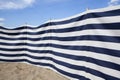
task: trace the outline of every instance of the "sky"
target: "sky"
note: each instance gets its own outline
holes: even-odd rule
[[[26,25],[28,25],[32,27],[36,27],[39,26],[49,20],[60,19],[62,19],[68,17],[84,12],[88,7],[91,10],[101,8],[112,6],[120,5],[120,0],[0,0],[0,26],[2,26],[8,28],[14,28]]]

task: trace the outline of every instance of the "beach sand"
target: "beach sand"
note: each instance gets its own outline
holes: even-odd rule
[[[6,63],[0,63],[0,80],[70,80],[65,77],[49,69],[47,69],[40,67],[34,66],[29,64],[21,63],[8,63],[4,62]]]

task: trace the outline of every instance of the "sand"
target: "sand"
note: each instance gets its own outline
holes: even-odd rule
[[[40,67],[34,66],[29,64],[21,63],[0,63],[0,80],[70,80],[65,77],[49,69],[47,69]]]

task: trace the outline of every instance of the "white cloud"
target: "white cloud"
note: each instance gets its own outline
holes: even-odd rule
[[[66,1],[68,0],[42,0],[48,3],[60,2]]]
[[[36,1],[34,0],[0,0],[0,9],[20,9],[25,8],[31,5]]]
[[[108,2],[109,6],[111,6],[120,5],[120,0],[110,0],[109,4]]]
[[[2,22],[6,20],[4,18],[0,18],[0,26],[3,26],[5,24]]]
[[[4,21],[5,19],[4,18],[0,18],[0,22]]]

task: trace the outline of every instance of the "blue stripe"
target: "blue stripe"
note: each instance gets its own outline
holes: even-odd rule
[[[39,35],[47,33],[52,33],[50,32],[54,33],[52,32],[57,33],[70,32],[78,31],[92,29],[105,29],[110,30],[108,29],[112,30],[116,30],[120,29],[119,24],[120,26],[120,23],[108,23],[104,24],[88,24],[81,26],[74,26],[71,28],[55,29],[43,30],[44,31],[34,32],[35,31],[31,32],[27,32],[27,30],[26,28],[26,32],[18,32],[12,33],[0,31],[0,34],[13,35],[21,35],[25,34],[34,35]],[[52,26],[51,25],[51,27],[52,27]],[[113,28],[113,26],[114,26],[114,27]]]
[[[74,50],[83,51],[87,51],[94,52],[98,53],[105,54],[113,56],[120,57],[120,53],[119,55],[120,51],[120,50],[115,50],[104,48],[99,47],[87,46],[67,46],[54,44],[50,44],[52,47],[64,49]]]
[[[84,61],[94,63],[101,66],[108,67],[113,69],[120,70],[119,67],[119,65],[114,63],[100,60],[89,57],[81,56],[70,55],[66,54],[66,55],[63,53],[56,52],[52,51],[48,51],[51,52],[48,54],[53,54],[54,55],[63,57],[75,60],[79,61],[77,60]],[[16,54],[10,55],[12,54],[6,54],[0,53],[0,56],[15,57],[19,57],[22,56],[20,57],[25,56],[35,59],[39,59],[39,60],[43,59],[47,59],[48,58],[43,56],[43,57],[32,56],[28,54],[23,53],[25,54]],[[45,53],[44,52],[44,54],[45,54]],[[114,65],[114,66],[113,67],[113,65]]]
[[[52,40],[65,41],[75,41],[84,40],[97,41],[110,42],[116,43],[120,43],[119,39],[120,41],[120,37],[108,36],[93,35],[83,35],[85,36],[80,36],[66,37],[59,37],[55,36],[57,37],[49,36],[51,37],[46,37],[32,38],[25,37],[15,38],[8,38],[0,36],[1,41],[2,40],[6,40],[15,41],[16,40],[17,41],[18,39],[21,43],[23,41],[20,41],[21,40],[27,40],[34,41],[47,40]],[[14,43],[0,42],[1,45],[14,45]],[[15,44],[16,46],[19,45],[23,45],[20,43],[17,43],[17,45]]]
[[[105,61],[100,60],[89,57],[83,56],[75,56],[73,53],[73,55],[61,53],[60,52],[52,51],[51,53],[54,55],[67,58],[72,59],[78,61],[79,60],[80,61],[84,61],[94,63],[101,66],[108,67],[113,69],[120,70],[119,65],[120,67],[120,65],[116,64],[111,62]],[[82,54],[82,53],[81,52],[81,54]],[[99,53],[98,52],[98,54],[99,54]],[[114,65],[114,66],[113,67],[113,65]]]
[[[120,50],[115,50],[104,48],[99,47],[85,46],[68,46],[53,44],[41,44],[37,45],[31,44],[27,44],[28,46],[37,47],[52,47],[64,49],[73,50],[84,51],[97,52],[95,53],[105,54],[117,57],[120,57],[120,53],[119,55],[120,51]],[[15,49],[17,48],[12,49],[2,48],[0,48],[0,50],[7,51],[21,51],[26,50],[27,51],[37,53],[35,52],[40,53],[41,53],[41,50],[32,50],[25,48]]]
[[[56,52],[52,51],[48,51],[51,52],[48,54],[53,54],[54,55],[63,57],[68,58],[75,60],[79,60],[89,62],[91,62],[102,66],[112,68],[118,70],[119,70],[119,65],[117,64],[105,61],[95,59],[90,57],[80,56],[70,55],[66,54],[66,55],[63,53]],[[0,53],[0,56],[15,57],[25,56],[35,59],[45,59],[48,58],[43,56],[43,57],[32,56],[28,54],[23,53],[25,54],[16,54],[10,55],[12,54],[6,54]],[[45,54],[45,53],[44,52],[44,54]],[[72,56],[72,57],[71,58],[71,56]],[[113,65],[114,65],[114,66],[113,67]]]
[[[28,26],[24,26],[11,29],[10,29],[0,26],[0,29],[11,30],[20,30],[27,29]]]

